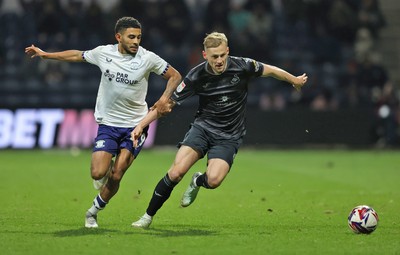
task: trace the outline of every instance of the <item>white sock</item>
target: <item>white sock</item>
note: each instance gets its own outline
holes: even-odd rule
[[[99,209],[93,205],[92,204],[91,208],[88,209],[89,212],[93,215],[97,215],[97,214],[99,211]]]
[[[143,219],[144,218],[152,220],[150,219],[154,218],[146,213],[143,215]]]
[[[93,203],[91,207],[88,211],[93,215],[97,215],[97,214],[100,210],[104,209],[107,203],[103,201],[103,200],[100,195],[101,194],[98,194],[93,201]]]

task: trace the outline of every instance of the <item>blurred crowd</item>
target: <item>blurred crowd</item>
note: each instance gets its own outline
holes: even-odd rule
[[[64,107],[93,108],[100,74],[97,68],[89,65],[64,63],[53,61],[28,60],[24,53],[24,48],[32,44],[49,51],[72,49],[87,50],[103,44],[115,43],[114,26],[117,19],[123,16],[132,16],[140,20],[143,27],[142,46],[158,54],[168,61],[184,75],[189,69],[202,61],[202,41],[206,33],[217,31],[227,33],[231,55],[250,57],[263,62],[281,67],[296,75],[306,72],[310,78],[301,95],[286,84],[272,79],[259,79],[252,82],[249,97],[249,104],[265,110],[282,110],[300,106],[318,111],[367,108],[386,118],[390,117],[394,132],[389,139],[394,139],[399,118],[399,94],[387,74],[376,46],[380,38],[380,32],[386,23],[377,0],[160,0],[0,0],[0,77],[2,81],[0,100],[0,108],[35,107],[39,105],[46,107]],[[154,102],[163,89],[164,83],[154,77],[149,89],[148,103]]]

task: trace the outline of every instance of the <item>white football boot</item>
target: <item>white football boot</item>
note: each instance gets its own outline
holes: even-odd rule
[[[199,191],[200,187],[196,185],[195,180],[203,173],[199,172],[197,172],[193,174],[191,181],[188,187],[184,193],[181,200],[181,205],[182,207],[186,207],[193,203],[196,198]]]
[[[97,219],[97,215],[93,215],[88,211],[87,210],[85,217],[85,227],[88,228],[98,228]]]
[[[146,214],[139,219],[139,220],[132,223],[132,227],[139,228],[148,229],[152,222],[152,217]]]

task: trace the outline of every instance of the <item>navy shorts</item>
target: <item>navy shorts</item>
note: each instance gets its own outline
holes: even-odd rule
[[[242,143],[242,137],[235,139],[227,139],[207,131],[201,127],[197,125],[192,125],[190,129],[186,134],[183,141],[178,144],[178,148],[182,145],[188,146],[200,153],[202,158],[207,154],[208,159],[218,158],[226,161],[229,165],[231,167],[238,150]]]
[[[98,130],[97,136],[94,142],[93,152],[100,151],[105,151],[110,153],[114,156],[120,153],[120,150],[124,148],[128,150],[136,157],[140,152],[147,137],[148,127],[144,128],[142,136],[138,139],[138,147],[134,148],[133,146],[133,142],[131,139],[131,133],[133,130],[133,128],[123,128],[115,127],[104,125],[99,125]]]

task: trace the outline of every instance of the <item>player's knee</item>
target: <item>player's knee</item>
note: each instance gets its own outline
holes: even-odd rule
[[[177,169],[173,168],[168,171],[168,175],[171,181],[175,182],[176,183],[180,182],[184,176],[186,172],[180,171]]]
[[[113,182],[117,182],[119,183],[122,179],[125,172],[126,171],[116,171],[115,168],[113,172],[110,177],[110,178]]]
[[[214,189],[220,186],[222,182],[222,179],[221,179],[214,177],[208,177],[205,184],[209,189]]]
[[[92,179],[97,180],[102,179],[100,178],[104,177],[105,173],[105,171],[101,171],[101,170],[97,168],[91,167],[91,175]]]

